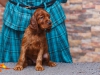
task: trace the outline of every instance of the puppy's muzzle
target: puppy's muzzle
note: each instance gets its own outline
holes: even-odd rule
[[[48,25],[51,25],[53,23],[50,21],[49,20]]]

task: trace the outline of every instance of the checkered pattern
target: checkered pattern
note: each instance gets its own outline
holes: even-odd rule
[[[56,62],[70,62],[68,63],[72,62],[72,60],[69,49],[68,37],[66,36],[68,36],[66,32],[66,27],[64,22],[60,23],[57,27],[56,25],[56,28],[54,28],[50,31],[52,32],[47,33],[48,44],[50,56],[51,56],[51,60],[55,61]]]
[[[66,3],[68,1],[66,0],[56,0],[62,3]]]
[[[24,31],[27,27],[29,25],[30,19],[35,10],[31,10],[21,7],[17,5],[17,6],[13,4],[12,4],[9,2],[8,1],[6,8],[5,9],[4,16],[3,20],[5,24],[6,25],[11,28],[15,30],[17,30]],[[46,11],[49,12],[53,25],[52,29],[54,27],[66,19],[66,17],[62,8],[59,2],[57,0],[52,6],[47,8],[45,6]],[[42,1],[38,0],[40,1],[37,0],[37,2],[34,2],[34,0],[33,1],[32,3],[32,0],[30,0],[25,3],[25,1],[21,2],[22,4],[29,5],[30,6],[31,4],[31,6],[34,5],[36,6],[41,4],[42,3],[44,2],[41,0]],[[49,0],[45,1],[47,2]],[[13,13],[14,15],[15,16],[12,15]],[[9,10],[11,11],[8,11]]]
[[[23,36],[25,30],[29,24],[30,19],[35,10],[31,10],[24,8],[21,7],[17,5],[17,6],[14,5],[9,2],[8,2],[6,6],[3,18],[3,24],[2,31],[0,37],[0,62],[17,62],[19,57],[20,53],[21,40]],[[71,58],[69,49],[67,33],[66,34],[66,29],[64,21],[66,18],[66,17],[62,8],[59,1],[56,1],[53,5],[47,8],[45,6],[45,10],[50,14],[52,22],[53,22],[53,26],[51,32],[49,33],[47,33],[48,44],[49,46],[49,51],[51,58],[52,61],[59,62],[67,62],[71,63],[72,62],[72,58]],[[36,3],[35,0],[33,0],[33,2],[30,0],[20,2],[22,1],[20,0],[19,2],[27,5],[39,5],[44,2],[48,2],[51,0],[42,1],[44,0],[36,0]],[[16,2],[19,0],[13,0]]]

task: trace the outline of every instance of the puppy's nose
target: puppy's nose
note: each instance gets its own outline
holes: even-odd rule
[[[48,25],[51,25],[51,21],[50,22],[49,20]]]

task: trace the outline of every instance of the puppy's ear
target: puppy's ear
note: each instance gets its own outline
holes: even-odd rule
[[[30,26],[32,29],[33,30],[36,32],[38,32],[38,26],[35,16],[33,15],[30,21]]]

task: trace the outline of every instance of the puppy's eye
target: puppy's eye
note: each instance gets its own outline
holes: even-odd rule
[[[39,18],[39,19],[43,19],[45,17],[42,16],[40,17]]]

